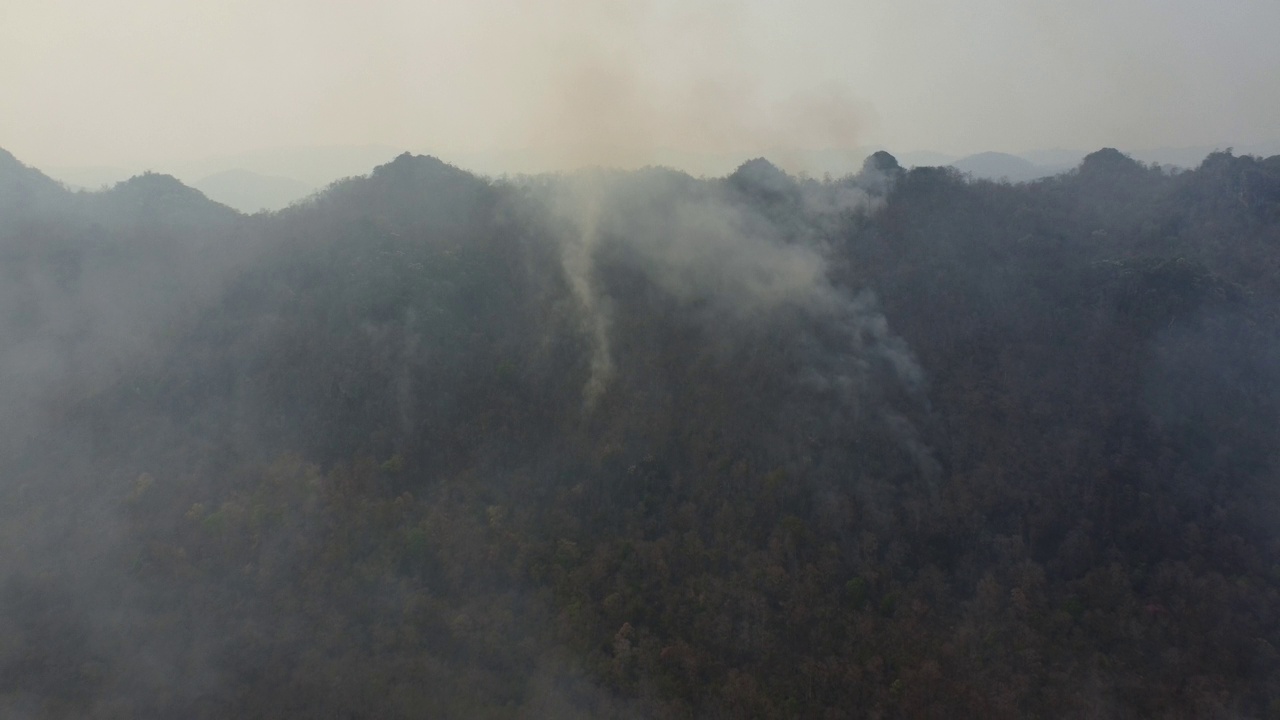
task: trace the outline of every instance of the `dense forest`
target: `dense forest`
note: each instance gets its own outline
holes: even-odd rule
[[[490,179],[408,153],[279,212],[244,216],[161,174],[144,174],[97,193],[72,192],[0,150],[0,715],[10,718],[1195,718],[1280,717],[1280,161],[1216,152],[1191,171],[1148,166],[1105,148],[1068,173],[1020,185],[972,179],[951,168],[902,168],[888,153],[873,154],[859,174],[837,179],[790,176],[761,158],[710,180],[659,168]]]

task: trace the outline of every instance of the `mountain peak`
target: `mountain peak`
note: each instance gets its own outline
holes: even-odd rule
[[[148,171],[118,183],[104,193],[104,197],[121,198],[130,198],[140,201],[150,201],[161,200],[167,202],[200,203],[211,202],[199,191],[186,185],[172,175]]]
[[[106,191],[92,194],[93,202],[101,203],[129,212],[141,210],[148,213],[175,214],[192,218],[210,218],[223,215],[235,215],[234,210],[210,199],[200,191],[185,184],[171,175],[148,171],[120,182]]]
[[[409,152],[403,152],[388,163],[376,167],[371,174],[375,179],[418,180],[465,173],[466,172],[433,156],[425,155],[415,155]]]
[[[1080,174],[1096,174],[1100,173],[1117,174],[1129,174],[1142,171],[1143,166],[1131,157],[1114,148],[1106,147],[1087,155],[1083,160],[1080,166]]]
[[[886,151],[881,150],[871,154],[864,161],[862,168],[862,172],[885,172],[898,171],[902,169],[897,159],[893,155]]]
[[[745,162],[728,177],[728,182],[737,189],[748,194],[771,199],[780,199],[789,195],[795,190],[795,181],[781,169],[763,157],[758,157]]]

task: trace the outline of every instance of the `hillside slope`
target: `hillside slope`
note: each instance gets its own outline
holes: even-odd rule
[[[0,711],[27,718],[263,717],[1260,717],[1280,706],[1280,497],[1280,160],[1212,154],[1195,170],[1173,174],[1103,149],[1066,174],[1020,186],[972,180],[949,168],[902,169],[886,152],[841,181],[794,179],[761,158],[709,181],[662,169],[488,181],[431,158],[404,155],[275,214],[245,217],[164,176],[141,176],[101,193],[72,193],[0,155],[3,404],[0,473]]]

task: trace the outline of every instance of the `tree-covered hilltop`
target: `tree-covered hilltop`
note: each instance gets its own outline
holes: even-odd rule
[[[1280,271],[1280,161],[1213,153],[1195,171],[1169,172],[1104,149],[1061,176],[1015,185],[971,180],[948,168],[905,169],[880,152],[855,176],[825,181],[791,177],[759,158],[724,179],[698,179],[663,169],[486,180],[434,159],[405,155],[277,213],[244,217],[165,176],[144,175],[100,193],[72,193],[0,152],[0,654],[0,710],[19,718],[425,717],[1267,717],[1280,712]]]

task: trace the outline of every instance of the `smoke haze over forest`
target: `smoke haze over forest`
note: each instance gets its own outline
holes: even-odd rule
[[[227,718],[1193,718],[1280,717],[1280,133],[1279,5],[1261,2],[909,2],[588,0],[335,3],[0,1],[0,719]]]

